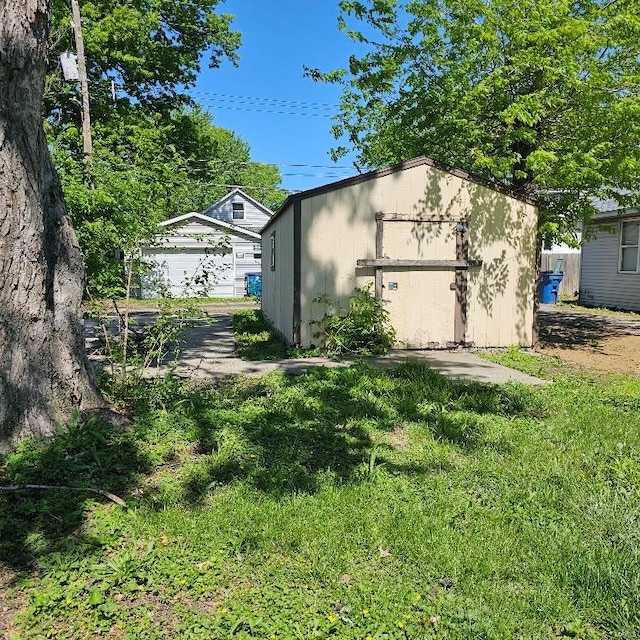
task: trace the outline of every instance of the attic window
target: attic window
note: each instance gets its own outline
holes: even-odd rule
[[[619,272],[634,273],[640,272],[640,220],[634,220],[632,221],[626,221],[621,223],[620,245],[619,268]]]
[[[234,220],[241,220],[245,218],[244,209],[244,203],[240,202],[233,202],[232,205],[232,212],[233,210],[232,216]]]

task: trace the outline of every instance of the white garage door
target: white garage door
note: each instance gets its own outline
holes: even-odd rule
[[[211,297],[230,297],[234,295],[234,266],[232,253],[206,252],[202,249],[144,249],[143,258],[149,269],[142,279],[142,298],[151,298],[161,296],[164,290],[174,297],[206,296]]]

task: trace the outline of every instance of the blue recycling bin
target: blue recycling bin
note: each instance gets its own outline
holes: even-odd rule
[[[540,290],[540,302],[544,304],[556,304],[558,301],[558,297],[560,284],[563,278],[564,273],[555,273],[551,271],[545,271],[541,273]]]
[[[254,296],[261,299],[262,291],[262,273],[248,273],[245,275],[246,287],[246,291],[248,296]]]

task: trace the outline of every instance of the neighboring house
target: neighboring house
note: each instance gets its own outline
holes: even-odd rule
[[[579,299],[581,303],[588,306],[607,307],[635,311],[640,311],[640,214],[637,209],[620,207],[615,199],[599,200],[594,203],[598,211],[587,226],[583,237],[581,274]]]
[[[246,295],[245,274],[261,272],[261,246],[259,230],[271,219],[272,212],[239,189],[235,189],[201,213],[189,213],[163,222],[155,244],[142,248],[142,256],[149,268],[141,283],[141,298],[152,298],[167,292],[173,296],[241,297]]]
[[[203,211],[203,215],[259,233],[273,215],[272,211],[250,196],[245,193],[240,188],[235,188],[221,199]]]
[[[442,348],[458,346],[502,347],[512,345],[531,346],[536,338],[534,330],[534,301],[537,231],[537,206],[508,191],[459,171],[446,169],[425,156],[395,166],[371,172],[290,196],[263,229],[262,306],[266,318],[288,342],[306,347],[319,342],[316,324],[326,311],[324,305],[314,301],[320,294],[345,303],[356,286],[370,285],[374,293],[385,301],[400,348]]]

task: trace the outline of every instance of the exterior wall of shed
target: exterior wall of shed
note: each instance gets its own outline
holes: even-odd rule
[[[251,201],[244,198],[239,194],[234,194],[233,196],[222,200],[222,201],[213,205],[204,211],[202,215],[207,215],[219,220],[258,232],[269,220],[270,216],[260,209]],[[233,219],[233,203],[244,203],[244,219]]]
[[[303,199],[301,203],[301,344],[306,347],[316,342],[311,323],[322,316],[324,309],[312,300],[322,293],[344,303],[355,288],[373,282],[374,269],[356,267],[358,258],[375,258],[375,212],[410,214],[421,219],[470,220],[470,258],[484,260],[483,267],[470,270],[466,341],[481,346],[532,345],[532,337],[537,215],[535,208],[508,196],[429,166],[420,166]],[[415,225],[407,235],[405,246],[389,247],[398,256],[384,250],[391,259],[433,259],[429,226],[421,223]],[[405,295],[402,303],[409,309],[420,291]],[[452,335],[442,337],[441,342],[454,339]],[[451,270],[450,283],[456,278]]]
[[[634,311],[640,311],[640,273],[618,273],[619,263],[620,229],[618,220],[606,224],[593,225],[589,227],[590,233],[586,234],[588,239],[583,243],[580,283],[580,303],[590,306],[616,308]]]
[[[262,311],[266,318],[288,343],[292,343],[294,339],[293,307],[294,303],[294,224],[293,207],[291,204],[262,235]],[[271,233],[275,233],[275,270],[271,269],[272,260],[271,249]]]
[[[245,274],[249,272],[261,272],[261,259],[254,256],[260,253],[254,251],[254,244],[260,244],[260,240],[224,232],[201,221],[192,221],[175,227],[173,232],[157,237],[157,246],[142,248],[142,255],[150,257],[162,249],[183,249],[200,250],[204,253],[207,248],[213,249],[219,245],[228,247],[227,253],[232,255],[234,268],[233,287],[229,292],[225,289],[224,294],[239,297],[246,295]],[[144,298],[155,297],[161,293],[156,290],[150,290],[150,283],[145,286],[144,279],[140,294]],[[212,290],[216,287],[212,284]]]

